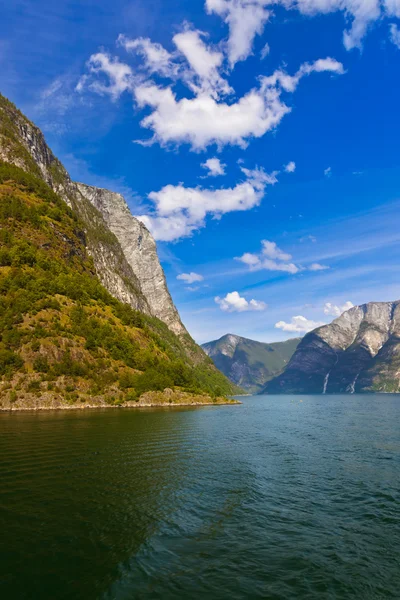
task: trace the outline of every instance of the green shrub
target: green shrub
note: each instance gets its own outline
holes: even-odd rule
[[[10,374],[23,366],[23,361],[17,354],[10,350],[0,348],[0,375]]]
[[[28,383],[27,389],[29,392],[33,392],[41,390],[40,389],[40,381],[33,380]]]
[[[43,373],[48,373],[49,369],[50,369],[47,358],[42,356],[38,356],[34,361],[33,363],[33,367],[36,372]]]

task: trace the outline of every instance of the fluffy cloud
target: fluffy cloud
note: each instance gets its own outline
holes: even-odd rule
[[[221,175],[225,175],[225,169],[226,165],[221,163],[221,161],[217,158],[210,158],[205,161],[205,162],[201,164],[201,167],[208,170],[208,174],[205,176],[212,176],[212,177]]]
[[[272,185],[277,182],[275,174],[267,174],[261,169],[250,170],[242,168],[248,179],[232,188],[208,189],[199,186],[195,188],[187,188],[180,184],[176,186],[172,185],[165,186],[158,192],[151,192],[148,197],[155,204],[154,214],[137,216],[150,230],[156,240],[171,241],[190,235],[196,230],[204,226],[207,213],[217,218],[227,213],[235,211],[245,211],[259,205],[264,195],[267,183]]]
[[[174,36],[173,41],[180,52],[186,59],[193,72],[197,77],[198,83],[191,83],[189,78],[189,87],[196,93],[207,93],[214,97],[218,98],[220,94],[228,94],[233,91],[225,79],[221,77],[219,70],[222,65],[224,58],[222,53],[211,49],[205,44],[202,38],[204,34],[196,30],[185,29],[186,30]]]
[[[296,168],[296,164],[294,161],[290,161],[284,168],[287,173],[291,173],[295,172]]]
[[[247,265],[251,271],[267,270],[270,271],[280,271],[294,274],[305,270],[316,271],[328,269],[330,267],[318,263],[314,263],[307,267],[302,267],[292,262],[292,255],[281,250],[276,243],[266,240],[261,240],[262,248],[259,254],[245,253],[240,257],[235,259]]]
[[[178,275],[176,279],[181,280],[187,283],[187,284],[191,284],[195,282],[200,282],[204,280],[203,276],[194,272],[189,272],[191,273],[183,273]]]
[[[395,17],[400,18],[400,0],[384,0],[384,4],[386,12],[390,17]]]
[[[149,38],[141,38],[131,39],[126,36],[121,34],[117,40],[117,44],[124,48],[128,52],[139,54],[143,59],[144,65],[144,69],[151,73],[156,73],[169,78],[176,76],[179,68],[179,66],[173,62],[174,58],[161,44],[152,42]]]
[[[91,56],[87,64],[87,69],[91,75],[105,75],[108,79],[108,84],[103,83],[100,78],[92,78],[89,83],[89,76],[85,75],[81,77],[76,87],[77,92],[81,92],[86,85],[93,91],[101,95],[110,95],[113,100],[118,99],[123,92],[133,90],[135,79],[131,68],[124,63],[120,62],[118,58],[109,56],[109,54],[100,52]]]
[[[235,259],[247,265],[251,271],[265,270],[274,271],[281,271],[293,274],[297,273],[301,269],[292,262],[291,263],[292,256],[284,252],[273,242],[262,240],[262,249],[260,254],[245,253],[240,257]]]
[[[144,57],[145,66],[150,73],[156,72],[172,78],[181,77],[194,93],[194,97],[178,99],[171,86],[161,87],[137,74],[133,75],[131,67],[104,53],[93,54],[87,64],[88,73],[80,79],[76,90],[81,91],[87,86],[93,91],[103,95],[108,94],[115,100],[125,91],[132,91],[139,107],[150,107],[151,113],[140,122],[142,126],[153,131],[153,139],[146,143],[158,142],[163,145],[188,143],[196,151],[215,143],[220,147],[231,144],[245,147],[251,138],[258,138],[277,127],[285,115],[291,110],[282,99],[283,92],[293,93],[302,78],[314,72],[329,72],[340,75],[344,72],[342,64],[330,58],[303,64],[293,76],[280,69],[268,77],[260,76],[258,87],[252,89],[235,102],[219,101],[219,95],[230,91],[228,84],[217,74],[222,55],[207,48],[198,32],[188,30],[173,37],[175,42],[188,61],[189,67],[183,70],[172,63],[172,56],[158,44],[154,44],[144,37],[133,41],[120,36],[119,43],[128,50],[137,52]]]
[[[206,9],[208,13],[215,13],[222,17],[229,27],[229,38],[227,43],[229,61],[232,66],[239,61],[244,60],[248,57],[252,50],[253,41],[256,35],[262,33],[266,22],[270,19],[271,12],[265,9],[265,5],[270,4],[267,0],[206,0]]]
[[[135,87],[134,94],[139,107],[150,107],[153,112],[142,120],[141,125],[145,128],[151,129],[154,133],[152,142],[158,142],[163,145],[170,143],[180,144],[187,143],[196,151],[215,143],[220,147],[231,144],[246,147],[249,139],[261,137],[279,125],[284,116],[291,110],[281,98],[283,92],[294,92],[303,77],[314,72],[329,72],[340,75],[344,72],[342,64],[328,57],[311,63],[303,64],[297,72],[292,76],[281,70],[276,71],[273,75],[259,78],[259,87],[251,90],[234,103],[219,102],[212,95],[203,92],[190,99],[186,98],[178,99],[170,87],[163,88],[154,84],[146,83]]]
[[[324,322],[319,322],[307,319],[306,317],[300,315],[292,317],[290,323],[284,321],[280,321],[275,324],[275,328],[280,329],[286,332],[305,333],[313,330],[325,324]]]
[[[332,169],[333,168],[329,167],[324,170],[324,175],[329,178],[330,177],[332,176]]]
[[[350,309],[354,306],[352,302],[348,301],[342,305],[335,305],[329,302],[324,304],[324,314],[336,317],[339,317],[341,314]]]
[[[237,291],[232,291],[234,292],[229,293],[223,298],[215,297],[215,301],[220,307],[224,312],[236,312],[259,311],[263,311],[267,309],[267,305],[261,301],[257,301],[253,299],[248,301],[243,297],[241,297]]]

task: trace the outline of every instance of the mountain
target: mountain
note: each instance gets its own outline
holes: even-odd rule
[[[133,307],[164,321],[174,333],[187,333],[181,321],[168,291],[163,271],[158,259],[156,245],[152,236],[145,226],[132,216],[126,203],[121,195],[105,190],[73,182],[65,169],[48,147],[41,131],[8,101],[4,97],[0,97],[0,122],[1,126],[0,159],[13,164],[43,179],[78,215],[85,225],[87,241],[87,248],[93,259],[97,275],[111,294],[123,302],[127,302]]]
[[[158,257],[154,240],[146,227],[132,216],[121,195],[73,182],[64,168],[48,147],[42,133],[7,99],[0,95],[0,403],[3,408],[17,408],[95,405],[161,401],[158,393],[169,387],[168,403],[191,401],[193,394],[207,400],[237,391],[189,336],[172,301]]]
[[[284,369],[298,346],[300,338],[292,339],[282,342],[267,344],[231,334],[226,334],[218,340],[203,344],[202,348],[212,359],[217,368],[229,378],[232,382],[241,387],[249,393],[257,393],[261,391],[269,380],[279,374]]]
[[[400,301],[395,302],[370,303],[352,308],[328,325],[317,328],[303,338],[284,372],[266,384],[265,392],[273,394],[280,393],[353,393],[376,392],[400,392]]]

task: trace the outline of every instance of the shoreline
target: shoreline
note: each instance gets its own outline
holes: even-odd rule
[[[24,407],[0,407],[0,413],[23,412],[56,411],[64,411],[75,410],[79,411],[99,409],[130,409],[153,408],[166,408],[171,409],[185,407],[203,407],[232,406],[240,406],[242,403],[238,401],[236,402],[227,402],[213,403],[214,402],[201,403],[166,404],[166,403],[155,404],[145,403],[147,404],[125,405],[85,405],[81,406],[77,405],[66,405],[54,407],[48,406]]]
[[[55,401],[51,404],[43,404],[19,406],[7,405],[9,406],[0,406],[0,413],[52,411],[65,411],[74,410],[78,411],[100,409],[125,409],[158,408],[168,408],[214,406],[237,406],[242,404],[240,401],[233,399],[218,400],[214,401],[210,399],[209,401],[190,401],[188,400],[180,402],[158,401],[153,402],[144,400],[137,402],[129,402],[121,404],[95,403],[91,404],[81,403],[83,404],[75,403],[68,404]]]
[[[132,408],[136,409],[156,407],[203,406],[216,406],[241,404],[239,400],[222,396],[213,397],[207,394],[196,394],[165,388],[164,391],[151,391],[143,393],[138,399],[124,401],[122,397],[117,401],[104,396],[97,396],[78,399],[73,401],[53,392],[22,397],[16,399],[12,401],[9,395],[0,399],[0,412],[11,412],[53,410],[88,410],[104,408]]]

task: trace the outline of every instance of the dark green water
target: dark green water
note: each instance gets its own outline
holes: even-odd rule
[[[0,414],[0,597],[6,599],[74,600],[171,599],[371,599],[400,598],[400,398],[391,395],[371,396],[270,397],[244,398],[242,406],[140,411],[126,409],[98,411]]]

